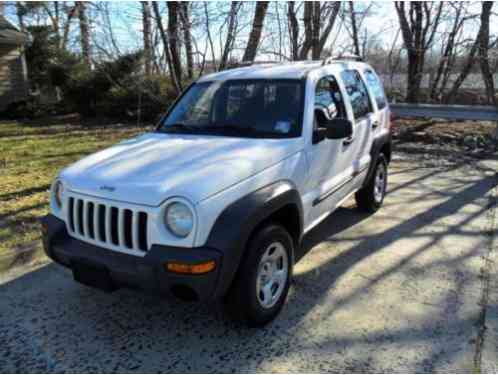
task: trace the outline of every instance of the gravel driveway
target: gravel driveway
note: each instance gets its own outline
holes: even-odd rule
[[[285,372],[349,372],[498,371],[498,298],[496,233],[498,220],[496,211],[498,162],[496,158],[471,164],[438,160],[421,164],[408,155],[394,159],[390,171],[390,189],[383,208],[373,216],[362,215],[350,201],[306,237],[304,248],[312,250],[297,264],[288,303],[277,320],[263,329],[249,329],[231,321],[225,316],[220,305],[201,305],[158,299],[127,290],[107,294],[76,284],[67,270],[50,263],[16,269],[0,276],[0,368],[2,372]]]

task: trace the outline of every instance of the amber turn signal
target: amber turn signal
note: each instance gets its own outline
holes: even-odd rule
[[[171,272],[183,274],[202,274],[207,273],[215,269],[216,265],[215,261],[211,260],[206,262],[197,264],[189,264],[173,262],[169,262],[165,264],[166,270]]]

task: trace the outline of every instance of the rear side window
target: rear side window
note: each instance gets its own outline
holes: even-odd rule
[[[365,73],[366,83],[373,93],[379,110],[386,107],[387,103],[382,85],[378,77],[371,71],[367,70]]]
[[[359,74],[356,70],[346,70],[341,73],[341,77],[345,85],[347,93],[350,99],[355,119],[358,119],[364,117],[372,112],[372,107],[366,86],[365,85]]]

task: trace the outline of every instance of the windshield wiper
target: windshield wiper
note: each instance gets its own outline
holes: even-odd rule
[[[197,126],[185,125],[187,124],[181,123],[172,123],[174,124],[165,125],[161,126],[160,131],[164,132],[165,131],[174,130],[172,131],[178,130],[183,131],[181,130],[192,131],[198,131],[200,128]]]
[[[264,137],[279,138],[282,134],[277,132],[267,131],[250,126],[244,126],[229,124],[225,124],[221,125],[216,125],[206,126],[202,128],[211,131],[219,131],[222,133],[228,133],[233,134],[253,136],[260,137]]]
[[[220,125],[213,125],[205,126],[202,128],[211,131],[217,131],[217,130],[222,132],[225,131],[237,133],[243,132],[248,133],[260,133],[258,132],[260,131],[253,127],[247,126],[242,126],[231,124],[224,124]]]

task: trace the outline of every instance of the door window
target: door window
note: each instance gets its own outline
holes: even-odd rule
[[[328,76],[320,79],[316,85],[315,96],[315,128],[324,126],[326,121],[335,118],[347,117],[340,89],[337,82],[333,76]]]
[[[366,117],[369,113],[373,112],[372,106],[368,92],[366,87],[358,72],[355,70],[347,70],[342,72],[341,73],[341,77],[345,85],[347,93],[350,99],[355,119],[357,120],[363,117]]]
[[[387,102],[383,88],[381,83],[379,79],[371,70],[367,70],[364,74],[366,79],[366,83],[373,93],[376,102],[379,110],[385,108],[387,104]]]

